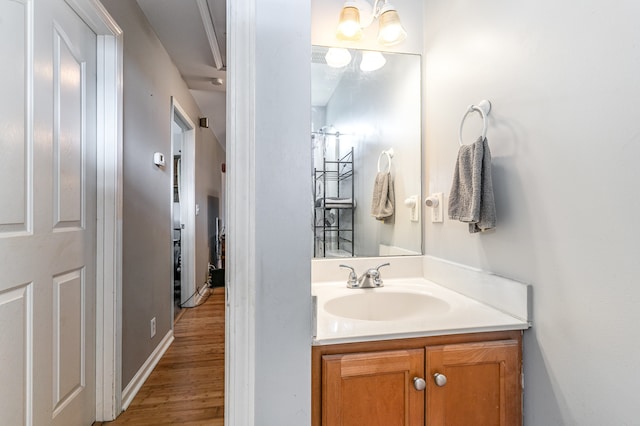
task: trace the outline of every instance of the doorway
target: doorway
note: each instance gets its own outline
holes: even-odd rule
[[[177,317],[183,307],[192,307],[198,300],[194,296],[196,292],[195,275],[195,217],[197,210],[195,203],[195,127],[184,111],[176,101],[172,99],[172,115],[171,132],[172,138],[171,173],[171,193],[172,217],[171,221],[172,249],[172,266],[171,283],[173,319]]]
[[[181,264],[181,245],[182,241],[181,234],[182,229],[181,224],[181,161],[183,134],[184,131],[177,121],[175,114],[172,123],[172,164],[173,168],[172,179],[172,190],[173,198],[172,221],[173,265],[172,264],[173,278],[173,316],[174,322],[182,310],[182,298],[181,273],[182,269]]]

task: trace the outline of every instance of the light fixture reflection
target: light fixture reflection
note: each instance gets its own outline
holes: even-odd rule
[[[360,65],[360,69],[363,71],[368,72],[377,70],[383,67],[386,63],[386,59],[381,52],[373,51],[362,51],[362,59]]]
[[[325,55],[325,59],[327,63],[330,67],[337,68],[341,68],[349,64],[352,58],[350,53],[347,49],[330,47]]]

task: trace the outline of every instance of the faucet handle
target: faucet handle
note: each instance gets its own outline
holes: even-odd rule
[[[348,287],[357,287],[358,285],[357,279],[357,275],[354,268],[350,266],[342,264],[340,264],[339,267],[346,268],[350,269],[352,271],[349,273],[349,277],[347,283]]]
[[[379,272],[379,269],[382,267],[386,266],[390,266],[390,263],[386,263],[382,264],[376,267],[375,269]]]
[[[390,263],[385,263],[380,265],[375,268],[371,268],[377,273],[371,275],[373,275],[374,284],[378,287],[380,287],[384,284],[381,278],[379,269],[382,267],[386,266],[390,266]]]

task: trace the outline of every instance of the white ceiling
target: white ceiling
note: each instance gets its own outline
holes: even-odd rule
[[[226,0],[137,0],[153,29],[176,65],[204,116],[209,118],[209,125],[222,147],[226,148]],[[221,78],[223,85],[217,86],[211,83],[215,78]],[[209,30],[216,37],[208,37],[206,21],[210,23]],[[217,48],[220,53],[218,64],[215,58]]]
[[[136,0],[159,39],[176,65],[204,116],[209,118],[209,125],[222,147],[226,149],[226,36],[226,0]],[[312,102],[314,106],[323,106],[327,104],[337,86],[344,77],[345,68],[339,69],[328,67],[324,58],[326,48],[314,47],[311,67],[312,79]],[[221,78],[223,85],[217,86],[211,83],[215,78]],[[208,36],[206,24],[208,20],[210,34],[215,34],[215,40]],[[220,52],[219,59],[216,64],[216,49]]]

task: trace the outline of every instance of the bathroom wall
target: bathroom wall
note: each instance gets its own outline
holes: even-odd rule
[[[254,121],[245,121],[255,129],[255,169],[251,171],[239,169],[237,173],[249,173],[255,186],[255,209],[250,213],[255,219],[255,235],[250,246],[238,248],[254,256],[255,283],[251,283],[255,291],[255,364],[245,367],[255,373],[254,404],[255,426],[283,425],[290,426],[310,424],[311,376],[311,317],[310,270],[311,246],[309,238],[311,191],[309,135],[311,131],[309,109],[300,106],[310,105],[310,69],[307,61],[300,59],[311,57],[310,34],[310,3],[293,0],[257,0],[255,4],[255,110]],[[283,10],[297,19],[282,25]],[[231,135],[231,141],[240,144],[248,142],[234,139],[235,135]],[[239,84],[252,85],[250,81],[239,80]],[[235,197],[243,197],[248,194],[238,193]]]
[[[171,328],[172,285],[170,281],[172,252],[171,233],[171,168],[159,169],[152,163],[153,153],[159,151],[170,157],[171,151],[171,95],[184,108],[192,121],[196,123],[200,112],[179,73],[150,27],[143,13],[134,1],[104,0],[102,2],[124,32],[124,69],[123,174],[124,182],[123,219],[123,338],[122,383],[125,387]],[[207,269],[208,249],[206,221],[207,195],[220,195],[220,165],[224,160],[224,153],[210,129],[196,128],[196,201],[200,206],[200,214],[196,219],[196,283],[203,284]],[[150,320],[153,316],[157,319],[157,332],[154,338],[150,338]]]
[[[429,191],[449,193],[458,146],[458,126],[467,106],[486,98],[493,103],[487,136],[493,157],[493,176],[498,218],[497,230],[484,234],[469,234],[466,225],[448,220],[443,224],[427,223],[425,234],[427,254],[470,265],[533,285],[533,328],[525,333],[524,348],[525,382],[524,414],[527,426],[568,425],[637,425],[637,385],[640,380],[637,358],[640,347],[637,326],[640,321],[639,251],[640,231],[634,222],[640,199],[638,188],[640,148],[640,28],[637,24],[638,5],[630,1],[608,3],[592,0],[569,3],[546,0],[528,3],[499,0],[490,2],[430,0],[424,4],[426,160]],[[479,118],[470,116],[465,127],[465,141],[470,142],[480,131]]]

